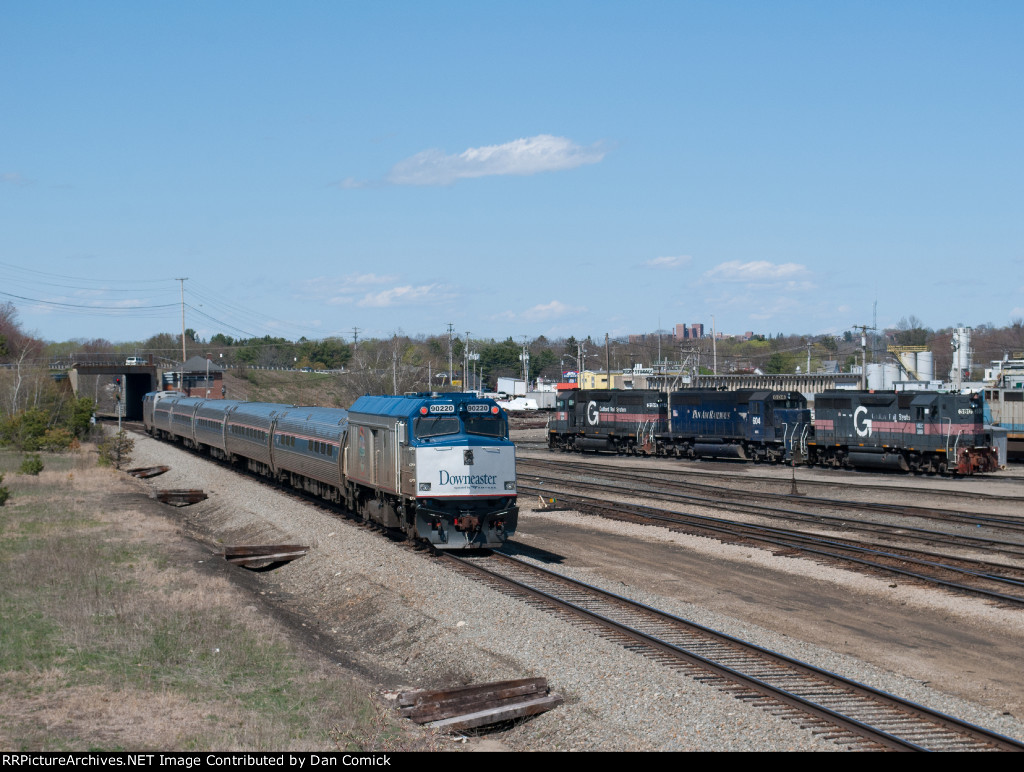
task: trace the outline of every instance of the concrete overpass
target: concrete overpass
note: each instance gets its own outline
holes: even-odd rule
[[[158,390],[160,382],[159,369],[154,365],[130,365],[111,363],[82,363],[74,362],[69,371],[69,376],[75,395],[89,397],[96,401],[96,413],[115,417],[118,413],[118,396],[124,407],[123,417],[127,420],[142,420],[143,397],[148,392]],[[120,386],[114,380],[120,378]]]

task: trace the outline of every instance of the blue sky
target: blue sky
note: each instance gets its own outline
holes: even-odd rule
[[[186,323],[202,335],[310,337],[444,334],[449,323],[474,337],[624,335],[698,321],[724,332],[836,333],[871,321],[875,300],[880,327],[912,314],[931,327],[1005,323],[1024,314],[1024,10],[1022,2],[537,2],[416,3],[294,2],[47,2],[5,3],[0,30],[0,301],[14,301],[24,327],[49,340],[103,337],[120,342],[180,329],[179,277],[185,277]]]

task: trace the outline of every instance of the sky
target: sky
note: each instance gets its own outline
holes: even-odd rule
[[[1024,310],[1024,2],[930,0],[539,2],[274,2],[217,0],[164,2],[5,2],[0,27],[0,302],[14,302],[23,328],[49,341],[105,338],[119,343],[180,330],[183,288],[186,326],[208,336],[309,338],[447,334],[498,339],[622,336],[700,322],[722,333],[839,334],[855,325],[891,326],[913,314],[927,327],[1008,323]]]

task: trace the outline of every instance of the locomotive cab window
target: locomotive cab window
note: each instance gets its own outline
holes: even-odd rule
[[[454,416],[427,416],[425,417],[417,417],[414,422],[414,434],[417,439],[425,439],[433,437],[460,433],[461,427],[459,419]]]
[[[463,418],[466,433],[502,438],[507,438],[507,433],[504,419],[502,417],[489,415],[467,415]]]

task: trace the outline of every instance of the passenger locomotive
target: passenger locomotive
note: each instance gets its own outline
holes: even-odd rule
[[[983,430],[983,397],[933,392],[830,391],[815,395],[814,421],[802,393],[760,390],[727,391],[696,389],[665,392],[645,390],[566,390],[558,392],[555,413],[548,426],[548,445],[551,450],[597,451],[686,458],[715,457],[770,462],[793,462],[842,468],[888,468],[918,473],[967,475],[999,469],[991,435]]]
[[[518,518],[514,445],[509,441],[507,416],[493,401],[462,393],[360,397],[350,410],[184,397],[167,391],[144,396],[144,428],[154,436],[176,442],[344,506],[370,520],[443,549],[498,548],[515,533]]]

